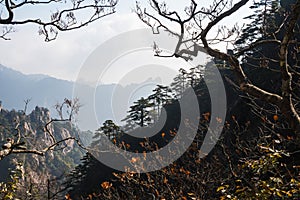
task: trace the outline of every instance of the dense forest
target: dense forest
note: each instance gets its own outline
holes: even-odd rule
[[[300,199],[300,89],[299,85],[300,77],[300,0],[254,0],[249,8],[254,12],[246,18],[247,24],[241,27],[237,25],[219,26],[219,22],[233,14],[247,4],[249,0],[231,1],[214,0],[207,8],[201,7],[201,3],[194,0],[184,10],[183,14],[169,8],[170,3],[150,0],[148,4],[141,2],[136,3],[135,12],[140,20],[155,31],[165,31],[176,39],[177,43],[173,53],[166,55],[155,42],[153,48],[153,55],[160,57],[175,57],[191,62],[201,51],[210,56],[210,60],[203,65],[180,69],[170,85],[157,85],[148,96],[141,97],[130,106],[122,125],[108,118],[93,134],[93,138],[79,136],[90,134],[81,132],[75,124],[74,118],[80,110],[80,99],[64,99],[62,103],[55,104],[58,118],[52,118],[47,108],[36,107],[29,115],[26,111],[29,100],[25,100],[25,109],[18,111],[0,108],[0,199],[65,199],[69,200],[94,199],[272,199]],[[71,10],[58,11],[51,22],[37,21],[15,21],[13,17],[14,9],[28,3],[16,3],[6,0],[3,3],[9,13],[7,19],[0,18],[0,24],[14,25],[32,23],[42,26],[41,35],[45,36],[47,41],[55,40],[59,31],[81,28],[81,24],[76,24],[76,15],[70,14],[64,19],[64,13]],[[115,13],[117,2],[111,1],[95,2],[96,13],[86,24]],[[225,87],[226,99],[210,99],[215,94],[221,96],[216,79],[217,74],[211,67],[217,68]],[[215,109],[224,104],[226,105],[226,117],[215,115]],[[190,94],[195,94],[200,116],[194,115],[193,100]],[[73,1],[75,5],[70,12],[85,8],[83,1]],[[114,168],[108,164],[101,162],[103,156],[121,168]],[[225,52],[215,49],[218,43],[225,43],[227,47]],[[125,157],[122,151],[134,153],[138,157]],[[166,148],[167,154],[149,154]],[[6,39],[10,31],[4,28],[2,39]],[[179,26],[180,32],[174,32],[172,22]],[[144,136],[153,132],[157,133],[148,137],[134,137],[140,135]],[[210,29],[217,28],[216,37]]]

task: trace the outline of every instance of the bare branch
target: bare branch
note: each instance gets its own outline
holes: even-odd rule
[[[9,23],[13,20],[14,14],[11,9],[10,7],[9,0],[5,0],[5,7],[8,13],[8,17],[5,19],[1,19],[1,15],[0,18],[0,24],[11,24]]]
[[[43,20],[39,18],[28,18],[23,20],[19,20],[14,19],[14,9],[20,9],[27,6],[36,7],[40,5],[49,5],[53,3],[58,3],[63,2],[60,0],[51,0],[45,1],[25,0],[20,3],[16,4],[9,1],[10,0],[5,0],[6,9],[9,15],[6,19],[0,19],[0,24],[4,24],[16,26],[16,25],[29,24],[35,24],[40,26],[39,34],[45,36],[45,41],[51,41],[57,38],[58,31],[68,31],[81,28],[97,20],[112,14],[115,13],[115,7],[118,1],[119,0],[113,0],[88,2],[87,0],[71,0],[71,2],[64,1],[67,6],[70,2],[71,7],[56,12],[51,15],[51,20],[47,21]],[[78,19],[80,13],[85,12],[90,13],[88,17],[86,17],[80,21]]]
[[[49,4],[53,2],[61,2],[61,0],[57,0],[41,1],[32,1],[24,0],[24,1],[18,4],[15,4],[11,6],[11,8],[12,10],[23,6],[26,4],[36,5],[39,4]]]
[[[6,36],[9,34],[15,32],[15,29],[14,28],[10,26],[11,27],[4,26],[2,29],[2,34],[0,35],[0,39],[6,40],[10,40],[11,39]]]
[[[195,38],[201,38],[203,43],[204,47],[208,46],[207,41],[206,43],[206,37],[208,33],[211,29],[213,27],[220,22],[220,21],[236,12],[238,10],[248,2],[250,0],[242,0],[237,3],[230,9],[223,13],[217,17],[207,25],[207,26],[199,35],[199,36]],[[205,40],[203,40],[204,38]]]

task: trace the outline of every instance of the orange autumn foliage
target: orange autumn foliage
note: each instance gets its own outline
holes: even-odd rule
[[[102,183],[101,182],[101,187],[104,189],[110,189],[108,188],[112,187],[112,183],[111,183],[107,181],[106,181]]]

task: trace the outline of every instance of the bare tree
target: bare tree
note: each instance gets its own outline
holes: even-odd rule
[[[7,40],[9,40],[8,34],[15,31],[14,27],[18,25],[29,24],[35,24],[39,26],[39,34],[45,36],[45,41],[50,41],[56,39],[57,35],[59,31],[66,31],[80,28],[85,26],[92,22],[109,15],[115,13],[115,7],[117,3],[117,0],[67,0],[23,0],[19,1],[15,0],[0,0],[0,7],[2,12],[0,12],[0,24],[3,25],[2,34],[0,34],[0,38]],[[44,9],[46,5],[50,9],[56,8],[57,10],[51,13],[49,20],[44,20],[45,16],[43,15],[36,17],[35,9]],[[28,10],[28,14],[30,14],[30,16],[23,19],[18,16],[20,10]]]
[[[153,29],[157,34],[161,30],[167,31],[174,36],[177,36],[178,40],[176,47],[171,55],[162,55],[162,53],[157,56],[172,57],[179,57],[187,60],[191,60],[201,52],[206,52],[211,56],[226,61],[235,74],[236,83],[242,91],[253,97],[276,106],[282,112],[290,126],[300,138],[300,117],[295,106],[297,102],[293,96],[292,80],[294,76],[300,76],[297,72],[297,64],[289,63],[288,55],[290,57],[289,47],[293,44],[299,44],[295,40],[295,31],[299,32],[299,25],[296,24],[300,14],[300,0],[294,1],[295,3],[290,5],[291,10],[284,13],[284,18],[275,30],[270,31],[262,30],[264,36],[247,42],[235,50],[235,52],[223,52],[214,48],[214,44],[223,42],[225,45],[232,44],[238,39],[241,30],[236,24],[231,28],[219,25],[222,20],[231,16],[247,4],[250,0],[241,0],[237,1],[229,0],[213,0],[209,7],[200,7],[195,0],[190,1],[190,6],[186,7],[184,14],[176,10],[169,10],[167,3],[154,0],[150,0],[150,11],[142,6],[140,2],[136,4],[136,12],[141,20]],[[277,68],[281,75],[281,93],[279,94],[268,91],[253,83],[247,76],[242,64],[242,58],[262,44],[274,44],[278,46],[274,50],[279,55],[277,61]],[[174,29],[174,22],[178,27],[178,34]],[[211,29],[219,29],[215,32]]]

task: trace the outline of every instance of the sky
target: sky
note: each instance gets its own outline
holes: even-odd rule
[[[117,6],[117,13],[94,22],[87,26],[80,29],[66,32],[60,32],[57,39],[51,42],[44,42],[44,38],[38,35],[38,27],[33,25],[24,25],[16,27],[17,32],[10,35],[11,41],[0,40],[0,63],[6,66],[22,72],[26,74],[46,74],[61,79],[73,81],[77,79],[79,73],[82,67],[90,55],[100,46],[106,41],[119,34],[140,28],[146,27],[132,11],[135,1],[130,1],[120,0]],[[246,5],[243,9],[224,22],[227,24],[232,25],[237,22],[242,23],[241,18],[248,15],[250,5]],[[32,13],[45,17],[50,15],[44,10],[40,10],[34,13],[31,9],[25,9],[19,12],[17,17],[28,16]],[[174,4],[174,1],[168,1],[173,3],[170,8],[182,9],[187,1],[186,0],[178,1],[179,3]],[[108,78],[102,80],[106,83],[115,82],[115,80]],[[130,65],[132,61],[128,60],[125,62],[120,62],[124,65]],[[55,7],[49,7],[49,12],[55,10]],[[200,1],[200,3],[206,4],[210,1]],[[178,61],[164,61],[170,63]],[[47,10],[47,6],[42,8]]]

